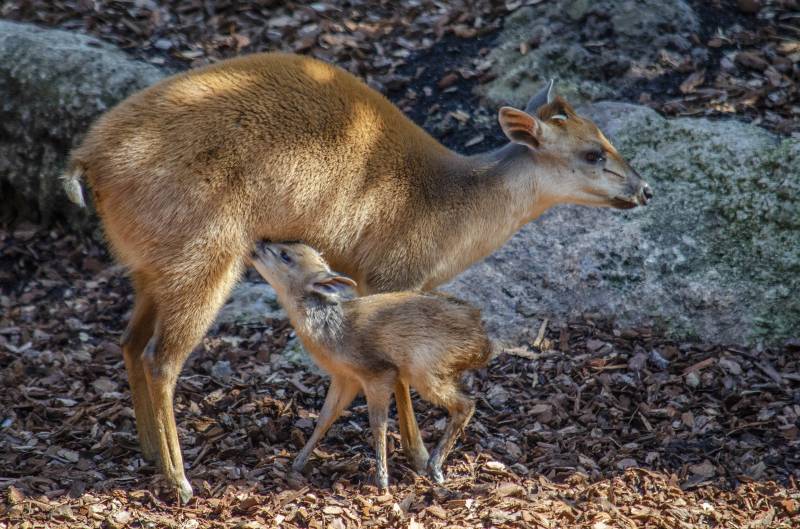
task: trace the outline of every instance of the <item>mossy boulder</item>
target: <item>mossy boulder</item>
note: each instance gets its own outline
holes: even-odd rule
[[[0,21],[0,192],[1,221],[16,218],[42,222],[59,215],[78,222],[85,214],[72,207],[61,189],[59,178],[71,147],[77,144],[97,116],[131,93],[155,82],[166,74],[158,68],[132,59],[120,50],[89,36],[58,30],[44,29],[28,24]]]
[[[609,98],[631,86],[639,79],[657,77],[662,71],[658,61],[662,54],[687,52],[691,46],[689,36],[698,30],[699,20],[685,0],[570,0],[563,2],[547,2],[519,9],[505,20],[504,27],[490,55],[495,80],[481,87],[482,93],[494,104],[524,105],[527,95],[534,93],[547,79],[556,78],[559,83],[559,92],[574,102]]]
[[[739,122],[686,118],[667,120],[646,107],[617,103],[599,103],[582,110],[603,128],[615,144],[654,188],[656,198],[646,207],[625,212],[567,206],[558,207],[524,228],[501,250],[457,279],[450,288],[486,307],[487,320],[498,336],[517,339],[524,332],[535,334],[540,317],[561,320],[586,312],[615,317],[621,326],[646,324],[659,327],[674,337],[733,343],[779,343],[800,333],[800,139],[779,138],[754,125]]]

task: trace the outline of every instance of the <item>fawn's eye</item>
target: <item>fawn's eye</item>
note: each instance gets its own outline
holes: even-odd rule
[[[587,162],[591,164],[597,164],[604,161],[605,157],[602,150],[592,150],[585,153],[584,157]]]
[[[291,264],[292,263],[292,259],[291,258],[285,250],[282,250],[279,255],[279,256],[283,262],[287,264]]]

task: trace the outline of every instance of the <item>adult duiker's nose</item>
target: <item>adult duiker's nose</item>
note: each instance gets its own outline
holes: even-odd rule
[[[647,183],[643,183],[641,187],[639,195],[640,195],[640,201],[642,205],[645,205],[653,198],[654,194],[651,187]]]

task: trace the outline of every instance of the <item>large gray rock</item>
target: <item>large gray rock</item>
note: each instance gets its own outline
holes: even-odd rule
[[[231,323],[241,325],[263,323],[266,318],[281,319],[288,317],[280,305],[275,292],[268,283],[261,281],[254,282],[243,280],[236,287],[231,294],[230,298],[217,316],[216,323]]]
[[[509,103],[523,106],[527,96],[534,93],[546,79],[555,78],[559,80],[559,92],[573,102],[612,97],[642,78],[655,78],[663,72],[660,62],[664,55],[690,52],[691,43],[687,37],[698,30],[699,23],[696,15],[685,0],[570,0],[561,2],[547,2],[520,9],[507,18],[490,56],[496,79],[480,88],[494,104]],[[523,55],[520,45],[525,45],[531,50]]]
[[[505,247],[452,282],[447,289],[480,305],[494,334],[513,341],[537,331],[540,317],[561,320],[587,311],[616,317],[621,325],[656,324],[673,336],[733,343],[759,342],[776,343],[800,334],[800,140],[781,139],[756,126],[738,122],[687,118],[666,120],[644,106],[604,102],[585,109],[655,189],[655,200],[647,207],[625,212],[565,206],[557,208],[525,227]]]
[[[74,218],[82,215],[69,205],[58,181],[70,149],[78,143],[94,118],[131,93],[155,82],[165,74],[158,68],[132,59],[116,48],[89,36],[0,20],[0,190],[0,207],[5,216],[18,215],[33,221],[47,220],[57,213]]]
[[[269,284],[262,280],[252,281],[245,279],[236,286],[227,302],[218,315],[214,326],[216,331],[220,324],[229,323],[241,325],[263,324],[266,318],[275,319],[282,319],[288,317],[279,303],[275,292]],[[281,355],[284,360],[294,364],[303,366],[318,373],[322,373],[318,366],[314,363],[298,338],[294,335],[288,341]]]

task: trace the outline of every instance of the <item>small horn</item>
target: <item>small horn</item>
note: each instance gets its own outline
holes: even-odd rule
[[[530,99],[525,109],[526,112],[530,114],[534,113],[542,106],[553,101],[555,96],[553,92],[554,83],[554,79],[551,79],[539,92]]]

